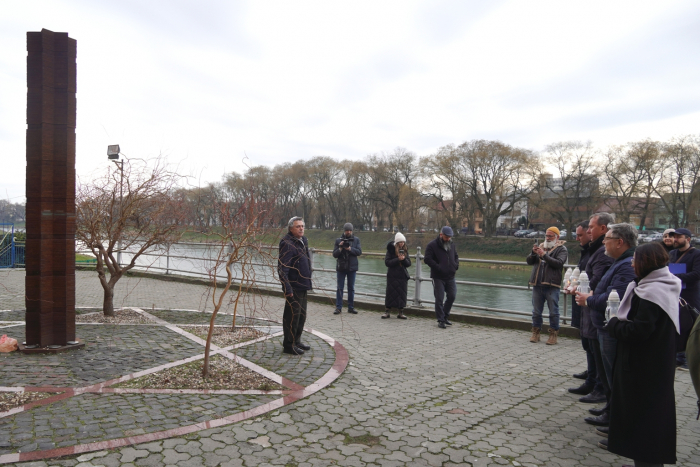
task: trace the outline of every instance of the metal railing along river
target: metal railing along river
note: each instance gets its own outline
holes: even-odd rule
[[[167,275],[175,273],[196,276],[203,276],[213,280],[215,274],[217,280],[225,279],[224,275],[215,273],[215,262],[211,254],[214,249],[221,250],[221,244],[183,242],[173,245],[170,249],[153,253],[144,253],[135,270],[160,271]],[[420,247],[416,247],[416,254],[410,255],[415,264],[411,268],[411,278],[413,293],[409,293],[408,300],[416,307],[434,305],[434,301],[422,297],[423,283],[432,281],[429,276],[429,268],[425,267]],[[267,261],[249,262],[246,267],[254,266],[256,270],[254,280],[246,279],[246,283],[253,283],[257,285],[280,286],[276,271],[276,246],[269,246],[271,254]],[[328,285],[335,283],[335,269],[324,268],[316,264],[321,256],[331,254],[332,250],[310,248],[312,270],[314,274],[314,291],[330,292],[335,300],[336,287],[325,287],[319,283],[317,274],[332,274],[331,280],[326,281]],[[530,318],[532,312],[465,303],[455,301],[453,307],[521,318]],[[460,280],[456,280],[458,291],[463,286],[531,291],[530,286]],[[526,262],[459,258],[460,263],[478,263],[496,266],[528,266]],[[571,320],[567,310],[566,294],[560,302],[560,320],[565,324]],[[356,286],[355,295],[384,299],[384,294],[363,290],[358,290]],[[210,252],[202,255],[174,254],[172,249],[182,248],[192,251]],[[379,278],[385,278],[386,274],[359,270],[356,275]],[[234,275],[233,280],[238,283],[241,279],[240,270],[234,266]],[[363,253],[363,257],[384,257],[384,253]],[[523,297],[525,308],[531,310],[530,297]],[[128,261],[129,252],[124,250],[124,261]],[[347,286],[343,297],[347,300]],[[148,264],[145,258],[153,258]],[[565,268],[575,266],[565,264]],[[83,250],[77,253],[90,253]],[[194,263],[201,263],[198,268]]]

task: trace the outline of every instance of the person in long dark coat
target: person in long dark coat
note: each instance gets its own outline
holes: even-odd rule
[[[390,308],[398,308],[398,319],[407,319],[402,310],[406,306],[408,287],[409,273],[407,268],[411,266],[411,261],[406,246],[406,239],[400,232],[396,232],[394,241],[389,242],[387,246],[387,252],[385,256],[385,264],[388,268],[387,273],[387,283],[385,297],[385,314],[381,316],[383,319],[390,318]]]
[[[608,445],[609,451],[635,460],[635,465],[649,466],[676,463],[676,414],[674,388],[676,343],[676,335],[679,331],[678,299],[681,291],[681,281],[668,271],[668,254],[659,243],[651,243],[639,247],[635,252],[634,263],[637,279],[629,285],[616,316],[610,318],[605,330],[618,341],[614,367]]]

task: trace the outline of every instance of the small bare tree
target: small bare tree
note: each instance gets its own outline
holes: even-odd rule
[[[124,274],[135,266],[138,259],[144,253],[168,246],[179,238],[183,231],[181,224],[185,213],[174,194],[177,183],[182,177],[168,169],[164,159],[158,158],[150,161],[132,160],[126,161],[121,168],[110,166],[104,174],[86,183],[79,182],[76,192],[76,239],[94,254],[97,260],[97,273],[104,291],[103,310],[105,316],[114,316],[114,287]],[[117,260],[120,246],[122,251],[128,251],[130,258],[126,264],[120,264]]]
[[[269,246],[263,244],[263,239],[267,237],[274,222],[274,200],[268,198],[260,199],[256,194],[255,188],[249,184],[247,197],[244,201],[238,200],[224,200],[217,202],[214,208],[221,222],[218,228],[208,233],[216,246],[214,255],[208,268],[211,285],[210,297],[214,307],[210,322],[205,348],[205,354],[201,376],[206,379],[209,375],[210,350],[216,318],[224,303],[225,297],[233,286],[236,294],[229,297],[233,307],[232,331],[235,327],[239,303],[246,294],[253,293],[256,286],[256,278],[259,273],[264,275],[264,268],[272,273],[277,262]],[[217,281],[220,276],[225,276],[223,286]],[[238,272],[240,277],[233,277]],[[239,283],[234,285],[234,279]]]

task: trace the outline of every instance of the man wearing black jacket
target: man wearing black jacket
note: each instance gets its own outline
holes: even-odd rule
[[[337,260],[336,270],[337,276],[336,306],[334,314],[340,314],[342,310],[344,288],[346,277],[348,288],[348,312],[352,314],[357,314],[354,308],[354,299],[356,274],[358,270],[358,258],[362,253],[359,238],[353,236],[353,225],[347,222],[344,226],[344,232],[343,236],[335,240],[334,249],[332,254]]]
[[[288,232],[281,240],[279,244],[278,267],[279,278],[282,284],[285,297],[285,304],[283,316],[283,352],[288,354],[297,355],[303,354],[305,350],[310,350],[309,346],[300,340],[306,319],[307,299],[307,292],[312,289],[311,276],[312,272],[308,247],[308,241],[304,235],[304,220],[300,217],[292,217],[288,223]]]
[[[700,310],[700,251],[691,246],[690,242],[692,235],[688,229],[682,228],[677,228],[672,234],[674,238],[674,245],[676,248],[669,253],[670,259],[670,263],[678,263],[686,265],[686,273],[674,273],[682,282],[684,287],[681,292],[680,297],[695,308]],[[684,370],[688,369],[685,352],[679,352],[677,355],[677,367]]]
[[[430,276],[433,280],[433,285],[435,301],[435,310],[439,328],[445,329],[447,325],[453,324],[449,321],[449,315],[456,296],[456,289],[455,274],[459,267],[458,257],[455,246],[451,239],[454,234],[450,226],[444,226],[438,237],[427,245],[424,260],[431,270]]]
[[[580,334],[583,349],[586,353],[587,359],[587,368],[585,372],[572,375],[576,378],[585,380],[580,387],[567,389],[570,393],[585,396],[592,392],[597,391],[602,394],[603,390],[602,384],[598,379],[595,364],[595,359],[589,344],[589,339]],[[576,238],[579,242],[581,246],[581,253],[578,267],[580,271],[584,271],[591,255],[591,238],[588,233],[589,221],[585,220],[578,225],[576,231]],[[580,330],[581,328],[581,320],[582,308],[572,299],[572,316],[571,325]]]
[[[609,213],[599,213],[593,215],[589,220],[588,234],[591,239],[589,247],[590,255],[585,270],[588,276],[590,289],[594,291],[602,278],[614,262],[613,258],[606,255],[603,243],[605,235],[608,231],[608,225],[614,221]],[[607,401],[602,383],[604,375],[604,368],[598,364],[600,356],[600,347],[597,329],[593,323],[590,309],[584,305],[581,309],[581,324],[580,331],[582,336],[588,340],[589,348],[594,357],[597,378],[596,387],[591,393],[578,400],[584,403],[598,403]],[[600,415],[607,410],[607,406],[602,409],[591,409],[592,415]]]

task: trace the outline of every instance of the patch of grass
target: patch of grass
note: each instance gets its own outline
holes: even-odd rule
[[[376,436],[372,436],[367,434],[355,437],[350,436],[347,434],[345,434],[345,438],[342,442],[346,445],[353,444],[361,444],[369,446],[374,446],[380,444],[380,438]]]
[[[439,407],[447,404],[445,403],[447,402],[441,401],[434,404],[435,407]]]

